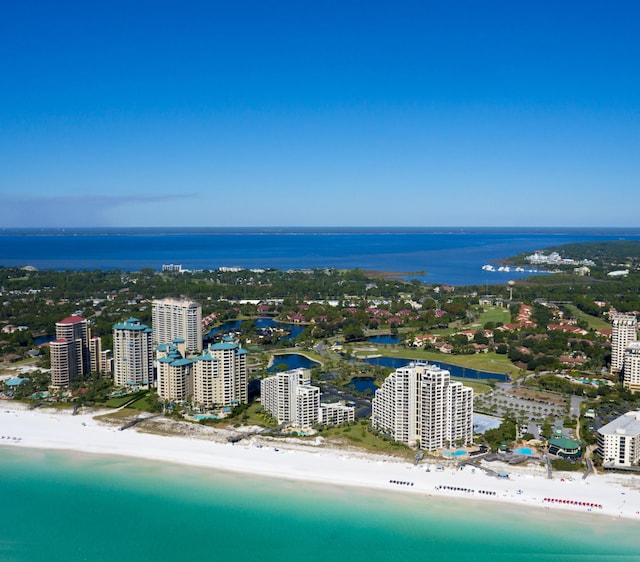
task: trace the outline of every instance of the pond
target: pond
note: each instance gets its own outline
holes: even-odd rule
[[[449,364],[441,361],[431,363],[449,371],[452,377],[486,380],[496,380],[502,382],[506,382],[510,379],[507,375],[496,373],[481,371],[474,369]],[[367,358],[361,360],[367,363],[395,369],[403,367],[417,360],[413,359],[390,357],[377,357],[375,358]]]
[[[56,337],[55,336],[47,335],[42,335],[44,336],[39,336],[34,338],[34,344],[37,345],[41,345],[47,343],[48,343],[56,339]]]
[[[310,369],[314,368],[320,365],[319,363],[310,359],[303,355],[294,353],[282,354],[274,355],[273,364],[268,368],[268,372],[278,372],[284,370],[291,370],[299,368]]]
[[[372,397],[378,388],[375,383],[375,377],[353,377],[347,385],[350,388],[363,393],[369,390]]]
[[[379,344],[392,345],[400,343],[400,338],[397,336],[393,336],[389,334],[384,335],[384,334],[373,336],[367,337],[367,341],[372,343]]]

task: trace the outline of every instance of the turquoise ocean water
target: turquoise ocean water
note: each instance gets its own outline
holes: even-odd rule
[[[640,547],[637,539],[638,523],[597,516],[567,514],[480,502],[458,501],[309,484],[120,458],[2,447],[0,451],[0,561],[138,560],[143,561],[174,560],[321,561],[471,560],[480,561],[607,561],[640,560]]]

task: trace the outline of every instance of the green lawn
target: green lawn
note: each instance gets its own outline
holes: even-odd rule
[[[577,320],[581,320],[586,321],[590,329],[598,330],[607,329],[611,327],[609,323],[600,318],[587,314],[583,312],[573,305],[564,305],[567,309],[571,311],[572,315],[574,315]]]
[[[105,407],[114,408],[119,408],[135,399],[140,399],[148,393],[148,390],[141,390],[139,392],[116,397],[109,398],[104,404]]]
[[[342,427],[335,427],[324,429],[318,434],[330,441],[345,441],[355,447],[372,452],[397,456],[407,459],[413,459],[414,453],[412,450],[403,444],[385,440],[371,433],[368,429],[368,421],[360,421],[354,425]]]
[[[492,322],[496,323],[500,322],[504,324],[508,324],[511,320],[511,316],[509,310],[506,308],[492,306],[494,307],[484,307],[484,312],[480,314],[479,323],[483,326],[488,322]]]
[[[256,425],[262,427],[276,426],[276,423],[269,416],[265,414],[260,402],[252,402],[245,411],[238,416],[233,418],[224,419],[219,421],[230,423],[234,425],[238,423],[242,425]]]
[[[465,378],[451,377],[453,380],[461,382],[465,386],[473,388],[475,395],[479,395],[487,393],[492,389],[488,384]]]
[[[395,356],[410,359],[423,360],[430,361],[435,363],[442,362],[463,367],[471,368],[483,371],[492,372],[503,374],[508,374],[513,376],[518,375],[519,369],[513,365],[506,355],[502,355],[492,352],[485,354],[461,355],[451,355],[433,351],[425,351],[420,349],[406,348],[399,348],[395,350],[384,349],[380,350],[376,348],[378,353],[385,356]],[[356,354],[360,356],[365,356],[373,354],[373,351],[366,351]]]
[[[157,396],[155,392],[143,391],[144,393],[142,396],[127,406],[126,405],[126,409],[130,409],[149,412],[153,412],[157,411]]]

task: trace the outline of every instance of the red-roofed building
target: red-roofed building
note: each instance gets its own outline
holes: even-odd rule
[[[289,315],[289,320],[294,323],[304,323],[305,321],[305,317],[300,315],[295,314],[290,316]]]
[[[50,344],[51,354],[51,384],[55,387],[66,387],[77,375],[88,374],[91,368],[89,345],[89,330],[87,320],[77,315],[72,315],[56,323],[56,339]]]
[[[77,315],[73,315],[68,317],[67,317],[60,321],[56,323],[56,326],[63,325],[70,325],[82,323],[87,321],[82,317]]]

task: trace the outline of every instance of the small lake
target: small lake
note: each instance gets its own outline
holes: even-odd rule
[[[258,329],[265,329],[274,327],[290,331],[290,333],[281,337],[280,340],[296,339],[304,330],[306,326],[298,324],[281,323],[269,317],[262,317],[254,319],[255,325]],[[239,331],[243,322],[247,320],[230,320],[219,325],[211,329],[205,336],[205,338],[210,338],[220,333]]]
[[[34,344],[36,345],[40,345],[51,342],[52,341],[56,339],[56,337],[51,335],[45,335],[43,336],[39,336],[35,338],[34,339]]]
[[[388,334],[386,335],[379,335],[368,337],[366,341],[377,344],[381,344],[392,345],[400,343],[400,338],[397,336],[392,336]]]
[[[430,361],[430,363],[450,371],[451,376],[462,378],[486,380],[495,380],[506,383],[509,379],[507,375],[482,371],[470,368],[453,365],[440,361]],[[395,369],[403,367],[417,360],[413,359],[390,357],[378,357],[372,358],[362,359],[362,361],[371,364]]]
[[[273,364],[268,368],[268,372],[276,372],[284,370],[291,370],[299,368],[312,369],[320,365],[319,363],[310,359],[303,355],[294,353],[288,353],[284,354],[279,354],[274,356]]]
[[[378,388],[375,383],[375,377],[354,377],[346,386],[360,392],[365,393],[368,389],[372,397]]]

